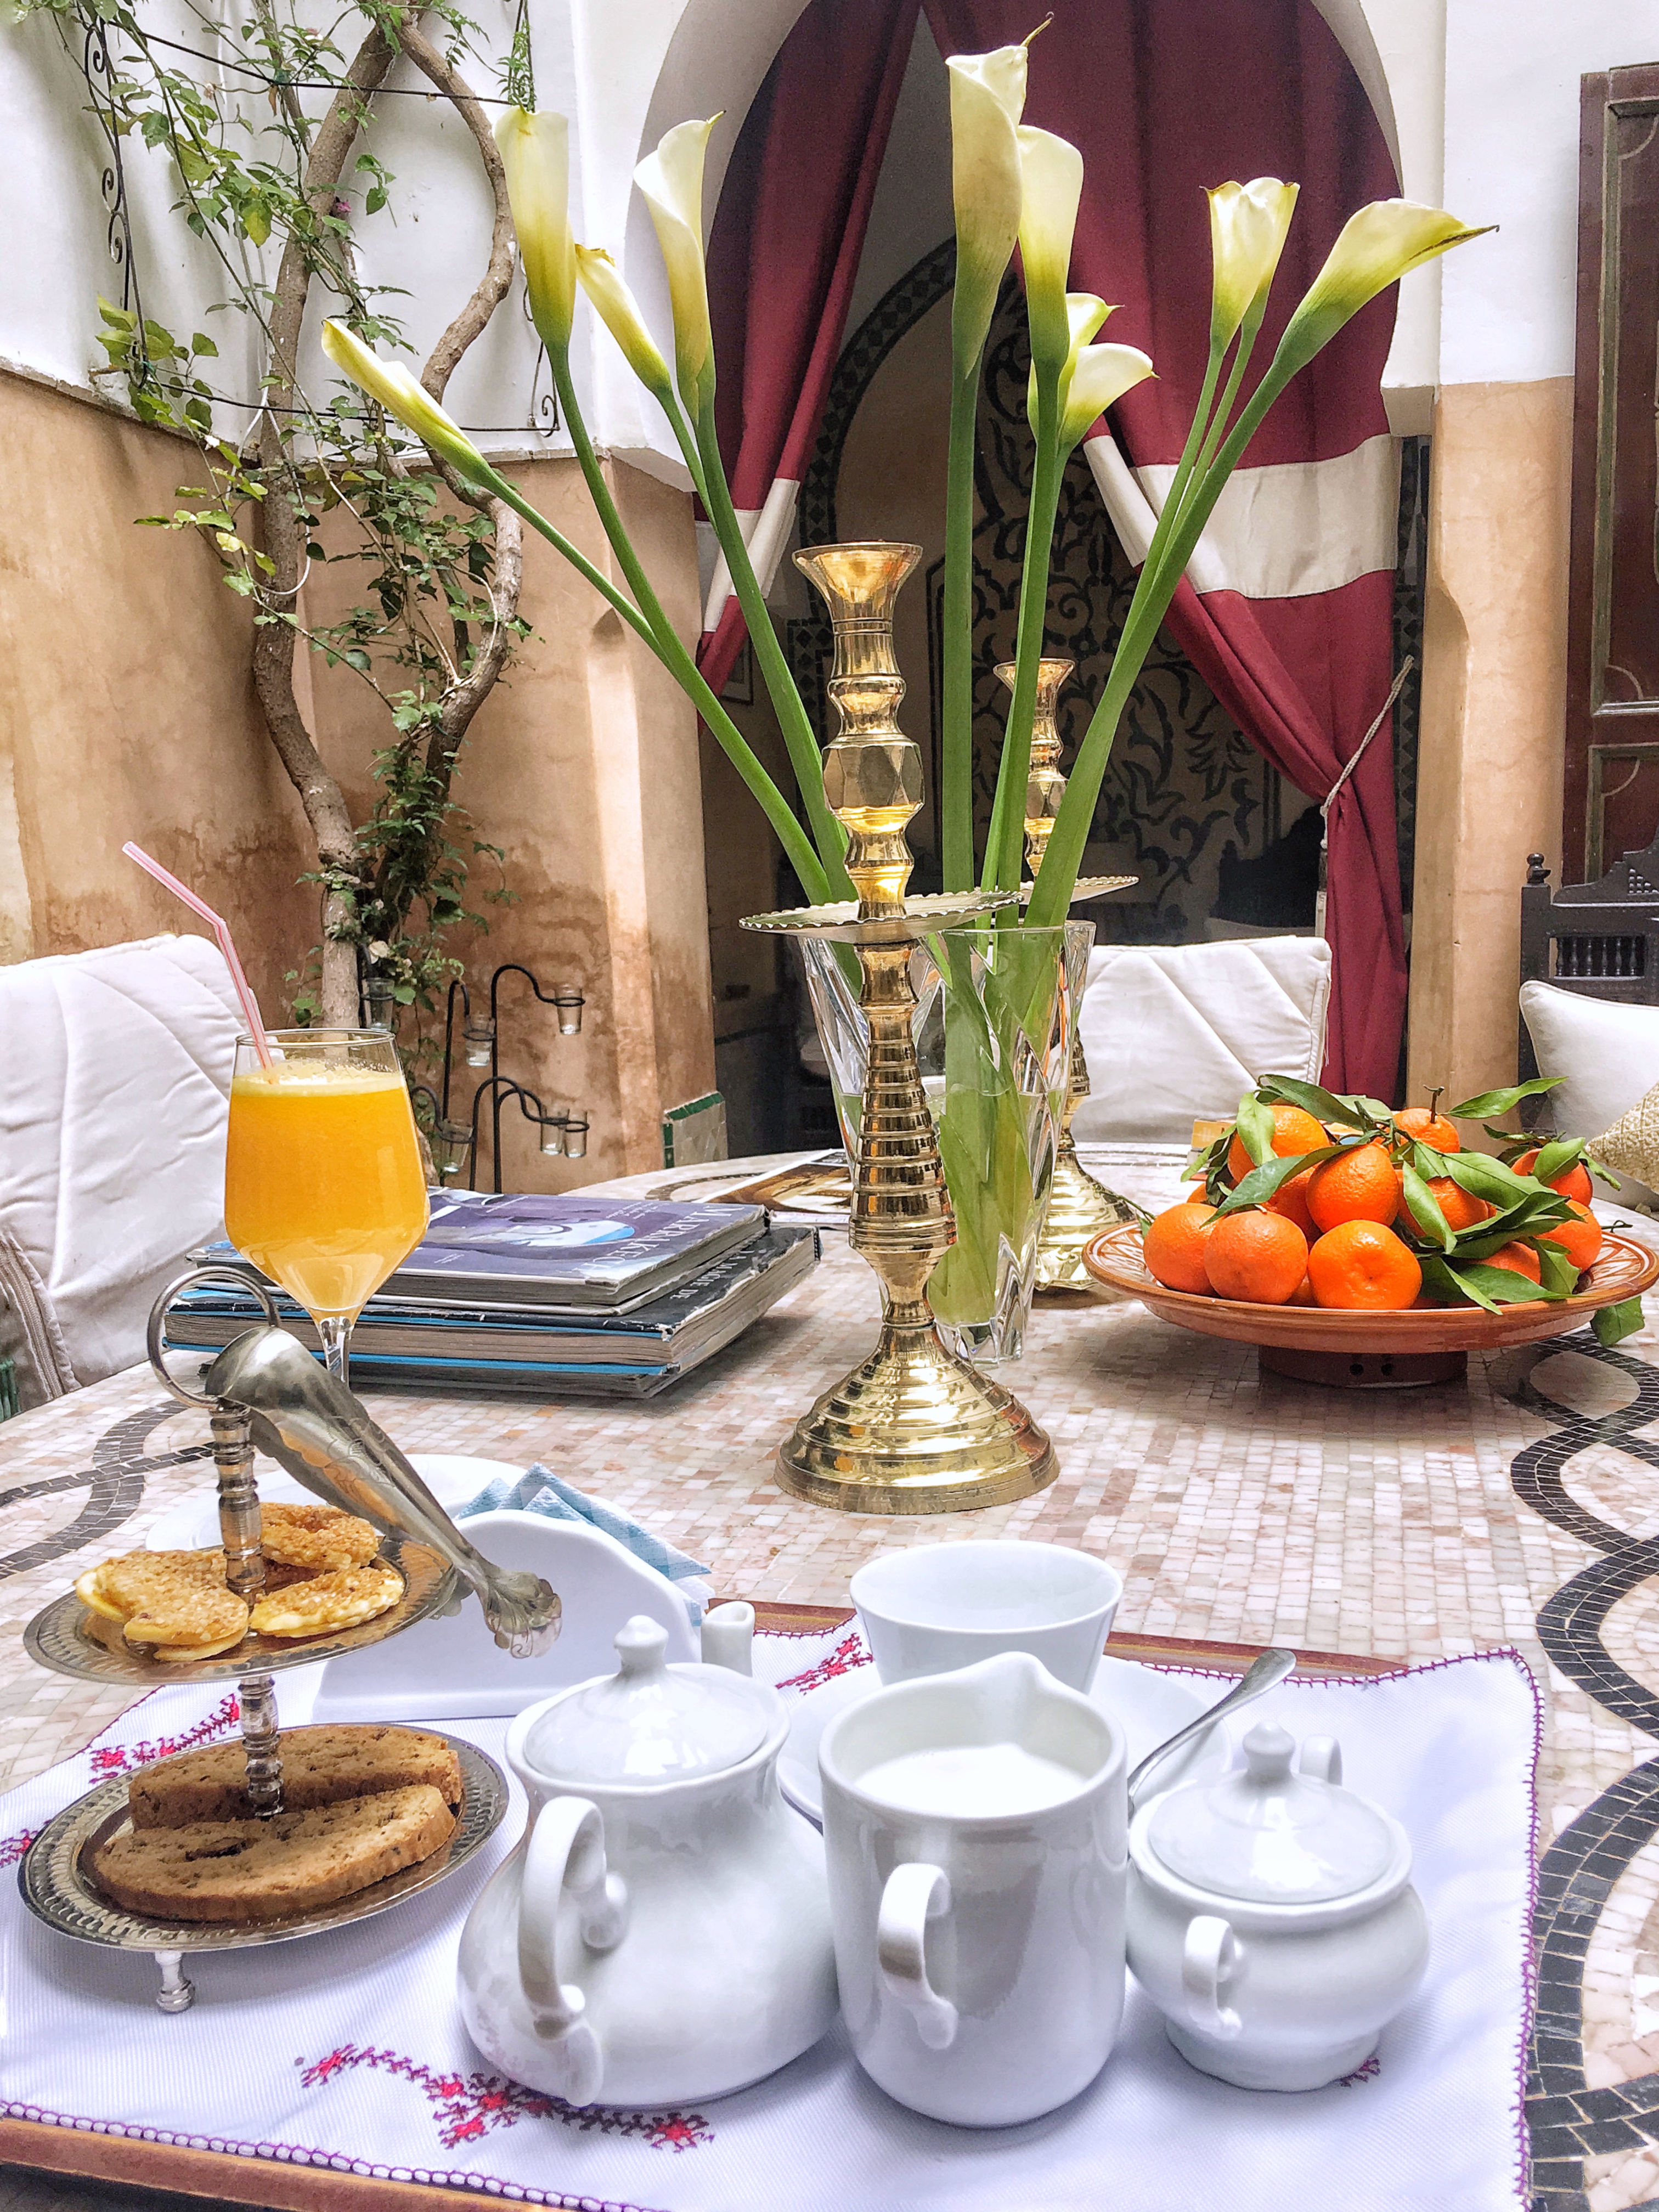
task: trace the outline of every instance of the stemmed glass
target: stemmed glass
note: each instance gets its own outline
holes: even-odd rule
[[[429,1219],[427,1193],[408,1092],[392,1038],[386,1031],[310,1028],[267,1033],[276,1062],[264,1066],[251,1036],[239,1037],[230,1097],[225,1203],[226,1230],[232,1244],[304,1307],[318,1327],[330,1373],[346,1382],[349,1334],[365,1303],[422,1239]]]

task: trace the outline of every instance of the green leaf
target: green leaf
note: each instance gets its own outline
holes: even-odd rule
[[[192,356],[217,357],[218,349],[215,343],[204,333],[198,331],[192,334],[190,349]]]
[[[1605,1347],[1611,1348],[1629,1335],[1641,1330],[1644,1319],[1641,1298],[1638,1295],[1601,1309],[1592,1316],[1592,1328],[1597,1340]]]
[[[1539,1181],[1547,1184],[1583,1158],[1584,1146],[1583,1139],[1563,1139],[1554,1140],[1542,1147],[1528,1172]]]
[[[1445,1173],[1470,1194],[1502,1207],[1510,1207],[1535,1193],[1535,1186],[1532,1179],[1517,1176],[1512,1170],[1489,1156],[1480,1152],[1462,1152],[1445,1156]]]
[[[1403,1194],[1411,1216],[1422,1233],[1437,1240],[1445,1251],[1452,1249],[1455,1236],[1437,1199],[1417,1169],[1407,1160],[1401,1168]]]
[[[1305,1169],[1339,1156],[1346,1147],[1334,1145],[1303,1154],[1287,1157],[1274,1156],[1263,1164],[1252,1170],[1218,1206],[1218,1212],[1223,1215],[1261,1205],[1277,1193],[1281,1186]]]
[[[1455,1303],[1470,1302],[1490,1312],[1498,1310],[1496,1300],[1486,1295],[1478,1284],[1469,1279],[1469,1271],[1455,1269],[1437,1255],[1422,1255],[1419,1259],[1425,1288],[1439,1297]],[[1502,1271],[1481,1270],[1482,1273]]]
[[[272,227],[270,210],[262,199],[250,198],[240,211],[241,226],[246,235],[256,246],[262,246],[269,239]]]
[[[1354,1113],[1354,1101],[1340,1097],[1315,1084],[1270,1073],[1260,1079],[1256,1095],[1269,1101],[1280,1101],[1300,1107],[1322,1122],[1332,1121],[1348,1122],[1362,1118]]]
[[[1481,1093],[1446,1109],[1453,1118],[1482,1119],[1489,1115],[1496,1117],[1510,1112],[1522,1098],[1546,1094],[1566,1079],[1562,1076],[1539,1078],[1515,1086]]]
[[[1383,1103],[1359,1095],[1344,1097],[1341,1103],[1348,1110],[1342,1115],[1343,1119],[1368,1121],[1374,1126],[1379,1127],[1391,1119],[1391,1109]]]
[[[1445,1178],[1447,1171],[1444,1155],[1419,1141],[1413,1140],[1404,1157],[1425,1181]]]
[[[1235,1125],[1241,1140],[1253,1162],[1259,1168],[1273,1157],[1274,1120],[1270,1109],[1252,1094],[1247,1094],[1240,1100]]]
[[[1572,1295],[1577,1288],[1578,1271],[1564,1249],[1545,1238],[1532,1240],[1540,1257],[1544,1288],[1563,1297]]]
[[[1486,1293],[1487,1299],[1499,1304],[1532,1302],[1545,1299],[1559,1300],[1562,1293],[1551,1291],[1514,1270],[1475,1263],[1452,1267],[1451,1271],[1466,1287],[1478,1288]]]

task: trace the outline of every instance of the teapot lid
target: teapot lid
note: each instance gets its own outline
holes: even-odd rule
[[[1382,1877],[1395,1855],[1395,1833],[1382,1814],[1356,1796],[1339,1786],[1291,1771],[1296,1740],[1280,1727],[1261,1723],[1243,1737],[1246,1765],[1211,1784],[1170,1791],[1153,1808],[1146,1831],[1147,1844],[1169,1873],[1198,1887],[1239,1901],[1279,1905],[1317,1904],[1350,1896]]]
[[[525,1747],[529,1759],[547,1778],[562,1783],[641,1784],[710,1773],[738,1765],[757,1748],[769,1733],[769,1719],[753,1682],[717,1666],[665,1663],[666,1630],[647,1615],[631,1617],[615,1638],[620,1671],[591,1682],[554,1705],[531,1734]]]

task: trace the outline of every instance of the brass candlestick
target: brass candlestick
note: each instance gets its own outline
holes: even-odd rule
[[[938,1513],[998,1505],[1031,1495],[1053,1480],[1058,1468],[1050,1442],[1010,1393],[950,1352],[939,1336],[925,1294],[933,1269],[955,1240],[955,1224],[911,1031],[910,954],[915,939],[1013,903],[1013,894],[969,893],[906,902],[911,861],[906,833],[922,798],[921,754],[894,720],[905,686],[896,665],[892,632],[893,601],[921,550],[915,545],[873,543],[816,549],[794,559],[830,606],[836,652],[828,689],[841,725],[823,762],[826,799],[849,836],[847,865],[859,902],[747,919],[745,928],[820,936],[855,947],[870,1036],[848,1240],[881,1279],[884,1313],[876,1349],[802,1418],[780,1451],[776,1479],[785,1492],[842,1510],[883,1514]]]
[[[1081,1262],[1084,1246],[1103,1231],[1136,1218],[1129,1203],[1107,1190],[1082,1168],[1070,1126],[1079,1103],[1090,1093],[1090,1079],[1078,1024],[1086,969],[1086,953],[1075,976],[1068,954],[1066,987],[1073,997],[1069,1077],[1043,1232],[1038,1249],[1036,1288],[1039,1291],[1089,1290],[1092,1285]],[[1058,695],[1076,665],[1068,659],[1043,658],[1039,664],[1024,825],[1027,865],[1036,878],[1067,784],[1059,765],[1061,748],[1055,716]],[[1133,878],[1087,879],[1079,884],[1079,897],[1094,895],[1097,887],[1122,887]],[[1016,676],[1015,663],[999,664],[994,673],[1012,693]]]

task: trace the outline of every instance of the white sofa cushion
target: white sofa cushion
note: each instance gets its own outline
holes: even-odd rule
[[[145,1320],[153,1298],[192,1246],[216,1234],[222,1215],[227,1102],[240,1013],[219,950],[202,937],[166,937],[0,968],[0,1231],[43,1284],[47,1311],[82,1385],[122,1369],[143,1357]],[[49,1395],[52,1378],[36,1377]]]
[[[1589,1138],[1600,1134],[1638,1103],[1659,1079],[1659,1009],[1597,999],[1536,981],[1521,986],[1520,1004],[1540,1074],[1566,1079],[1545,1100],[1540,1118],[1562,1135]]]
[[[1079,1020],[1091,1089],[1073,1115],[1073,1130],[1078,1141],[1188,1145],[1194,1118],[1230,1118],[1241,1095],[1268,1072],[1317,1081],[1322,1063],[1331,973],[1329,945],[1316,937],[1273,937],[1197,945],[1097,948],[1091,953]]]

